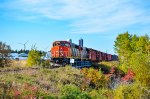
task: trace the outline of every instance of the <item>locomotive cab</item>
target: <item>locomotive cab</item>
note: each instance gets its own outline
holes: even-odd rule
[[[52,58],[62,58],[60,57],[65,58],[70,56],[70,43],[66,41],[56,41],[53,43],[53,47],[51,48]]]

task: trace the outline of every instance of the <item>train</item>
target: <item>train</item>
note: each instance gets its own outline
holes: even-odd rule
[[[79,40],[79,44],[72,43],[72,41],[70,38],[69,40],[63,41],[54,41],[51,49],[51,61],[52,65],[59,66],[64,66],[68,64],[71,64],[72,66],[79,67],[87,67],[91,66],[92,63],[95,63],[103,61],[114,61],[118,60],[118,56],[99,51],[91,48],[83,47],[83,39],[81,39]]]

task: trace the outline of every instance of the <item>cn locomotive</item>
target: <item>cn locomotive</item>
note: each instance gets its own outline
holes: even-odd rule
[[[99,51],[91,48],[83,47],[83,39],[80,39],[79,41],[79,45],[78,45],[74,43],[73,44],[71,39],[67,41],[57,41],[53,42],[53,45],[51,49],[51,63],[56,66],[64,66],[68,64],[71,64],[72,66],[81,67],[86,67],[91,66],[92,63],[104,61],[114,61],[118,59],[118,56],[117,55],[113,55]]]

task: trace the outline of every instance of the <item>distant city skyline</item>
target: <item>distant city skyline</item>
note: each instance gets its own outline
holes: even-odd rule
[[[73,43],[79,44],[79,40],[81,37],[84,41],[84,47],[92,48],[98,50],[109,53],[114,54],[114,50],[113,48],[114,42],[118,34],[123,33],[128,31],[131,34],[144,35],[146,34],[150,36],[150,0],[108,0],[110,1],[104,0],[0,0],[0,41],[5,42],[10,45],[13,50],[17,50],[24,49],[24,45],[19,44],[19,42],[23,44],[27,42],[26,49],[31,49],[31,46],[35,44],[38,50],[49,51],[52,45],[52,42],[62,40],[72,39]]]

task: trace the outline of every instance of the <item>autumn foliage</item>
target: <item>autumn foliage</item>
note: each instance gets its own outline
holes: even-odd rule
[[[106,87],[106,80],[105,76],[101,73],[102,72],[96,69],[90,68],[83,68],[81,71],[81,72],[84,76],[83,82],[84,88],[83,89],[86,87],[90,87],[99,88]]]
[[[134,79],[135,74],[130,68],[127,73],[124,77],[121,78],[122,81],[129,81]]]

